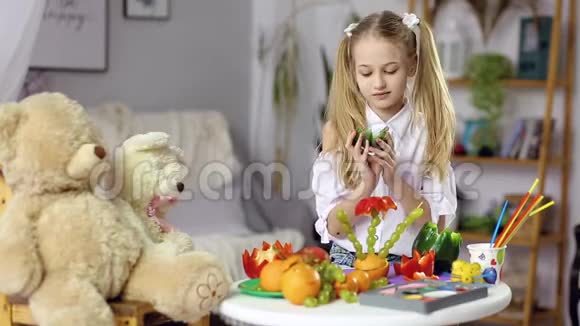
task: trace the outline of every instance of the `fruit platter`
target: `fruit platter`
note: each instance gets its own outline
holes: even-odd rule
[[[395,245],[404,231],[425,213],[419,204],[398,226],[395,231],[379,250],[375,252],[375,240],[376,228],[387,215],[388,210],[397,210],[397,205],[390,196],[365,198],[358,202],[354,212],[358,216],[368,216],[371,220],[366,241],[368,252],[363,252],[361,244],[355,234],[348,215],[343,211],[337,212],[337,217],[356,251],[356,259],[351,270],[331,263],[328,252],[318,247],[305,247],[295,252],[291,244],[278,241],[272,244],[263,241],[262,248],[246,249],[242,255],[242,263],[248,279],[238,284],[239,293],[259,297],[282,298],[296,305],[311,307],[327,304],[335,300],[343,300],[348,303],[358,302],[358,295],[367,291],[388,286],[389,263],[387,259],[391,248]],[[454,254],[459,254],[460,236],[445,230],[440,234],[427,222],[413,245],[413,257],[403,256],[401,262],[392,266],[399,278],[409,282],[418,280],[439,278],[435,273],[435,267],[439,261],[442,271],[446,268],[451,272],[451,263],[457,258]],[[442,257],[438,261],[437,253]]]

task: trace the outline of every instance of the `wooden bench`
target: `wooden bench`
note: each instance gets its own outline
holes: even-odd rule
[[[147,326],[158,325],[170,321],[162,315],[156,312],[150,304],[141,302],[128,302],[111,302],[110,307],[112,308],[117,326]],[[32,325],[36,325],[33,319],[27,304],[23,303],[11,303],[8,297],[0,294],[0,326]],[[187,324],[193,326],[210,326],[210,315],[204,317],[196,323]]]

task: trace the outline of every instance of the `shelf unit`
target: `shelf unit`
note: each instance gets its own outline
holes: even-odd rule
[[[506,88],[529,88],[545,92],[545,104],[542,143],[539,160],[524,160],[497,158],[471,157],[454,157],[454,163],[469,162],[479,164],[491,164],[520,167],[537,168],[537,177],[541,179],[537,189],[538,193],[545,193],[545,180],[547,169],[552,166],[560,171],[561,183],[561,195],[559,199],[555,199],[560,208],[558,212],[559,225],[559,229],[552,234],[541,234],[542,218],[538,217],[528,222],[533,224],[530,237],[515,239],[509,245],[528,247],[530,251],[530,268],[527,278],[527,283],[523,309],[515,310],[509,309],[497,315],[485,319],[486,322],[529,325],[540,319],[552,319],[556,325],[563,325],[563,279],[567,245],[568,205],[570,165],[571,159],[571,139],[575,54],[576,12],[577,0],[568,0],[568,15],[567,26],[563,21],[563,0],[553,0],[554,10],[548,64],[548,80],[529,80],[509,79],[503,80]],[[535,310],[536,279],[539,248],[547,245],[557,246],[558,252],[558,260],[556,302],[554,309],[543,311]],[[561,90],[564,96],[563,107],[563,150],[559,157],[550,157],[550,146],[552,142],[551,121],[554,108],[554,98],[557,90]],[[420,1],[423,20],[431,21],[430,0],[407,0],[409,12],[416,12],[416,4]],[[461,232],[465,241],[489,241],[489,236],[475,233]],[[448,87],[467,87],[471,82],[467,79],[448,80]],[[565,64],[563,76],[558,76],[561,45],[565,47]],[[561,33],[562,28],[567,28],[567,39],[563,41]],[[547,211],[546,215],[553,214],[553,211]]]
[[[524,166],[538,166],[541,162],[541,160],[527,159],[517,159],[497,157],[483,157],[461,156],[456,156],[451,159],[455,163],[466,163],[483,164],[498,165],[515,166],[519,167]],[[552,157],[554,158],[549,158],[547,163],[548,165],[557,167],[563,165],[563,159],[556,157]]]

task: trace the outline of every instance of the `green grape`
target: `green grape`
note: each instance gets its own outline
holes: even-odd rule
[[[321,304],[327,304],[330,300],[330,291],[323,291],[319,293],[318,299],[318,303]]]
[[[329,292],[333,290],[333,287],[331,283],[323,283],[321,290],[321,292],[329,291],[327,292]]]
[[[334,280],[334,271],[328,268],[324,270],[322,277],[323,282],[333,282]]]
[[[371,225],[368,229],[368,233],[370,237],[371,234],[374,238],[374,236],[376,233],[376,227],[372,226]]]
[[[391,241],[393,244],[394,245],[400,238],[400,234],[396,233],[398,234],[395,234],[393,238],[392,237]]]
[[[364,260],[366,257],[366,255],[361,252],[359,253],[358,251],[356,257],[358,258],[356,259]]]
[[[355,245],[354,243],[354,247],[357,252],[360,251],[362,251],[362,245],[360,243],[356,243]]]
[[[316,298],[312,297],[307,297],[304,302],[304,306],[309,307],[316,307],[318,304],[318,300]]]
[[[340,283],[344,283],[346,279],[346,275],[343,273],[341,274],[339,274],[335,275],[335,280]]]
[[[337,219],[343,224],[347,224],[348,222],[348,217],[345,211],[343,210],[339,210],[337,213]]]
[[[322,265],[315,265],[314,268],[320,275],[323,272],[324,268]]]
[[[370,289],[372,290],[378,288],[379,288],[378,281],[379,280],[373,280],[372,282],[371,280]]]
[[[346,275],[345,274],[343,270],[339,268],[339,269],[334,271],[334,276],[335,280],[336,280],[340,282],[339,279],[345,278]]]
[[[423,215],[423,209],[419,207],[413,210],[405,219],[402,223],[398,224],[395,231],[391,236],[390,240],[386,242],[383,248],[386,250],[381,250],[382,253],[387,255],[380,257],[386,257],[388,254],[388,252],[400,238],[401,234],[405,231],[405,229],[409,226],[418,218]]]
[[[351,242],[355,242],[357,240],[356,235],[352,234],[354,233],[350,233],[348,234],[348,238]]]
[[[344,300],[345,300],[345,298],[351,294],[351,292],[345,289],[344,289],[340,291],[340,298]]]
[[[399,234],[403,232],[406,229],[404,224],[402,223],[401,223],[397,225],[395,232],[395,234]]]
[[[379,252],[379,256],[383,258],[387,258],[385,257],[388,256],[388,250],[387,250],[384,248],[382,248]]]
[[[348,292],[348,295],[342,299],[344,300],[348,303],[353,303],[358,302],[358,298],[356,294],[357,293],[352,292]]]
[[[374,289],[383,287],[387,285],[388,285],[388,279],[384,277],[381,278],[376,280],[375,280],[371,282],[371,288]]]
[[[328,267],[331,271],[335,272],[341,269],[340,268],[338,265],[334,264],[331,263]]]
[[[327,268],[331,263],[327,260],[323,261],[320,265],[321,265],[323,269]]]
[[[375,227],[379,225],[381,221],[380,218],[373,218],[371,221],[371,226]]]
[[[383,278],[380,278],[376,280],[375,280],[378,286],[380,287],[388,285],[388,279],[385,277],[381,277]]]

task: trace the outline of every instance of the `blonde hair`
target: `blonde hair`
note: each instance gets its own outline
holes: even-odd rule
[[[340,152],[339,174],[344,184],[353,189],[359,182],[360,176],[356,175],[353,168],[354,160],[351,154],[344,150],[345,143],[350,133],[358,128],[366,128],[365,101],[357,86],[352,55],[353,46],[364,36],[372,35],[403,45],[411,62],[418,62],[411,97],[416,111],[412,114],[415,123],[418,112],[424,117],[427,133],[426,155],[423,163],[426,173],[443,178],[447,176],[447,170],[454,142],[455,128],[455,116],[452,103],[440,63],[431,29],[423,20],[419,24],[420,40],[417,41],[415,32],[404,24],[400,16],[390,11],[384,11],[366,16],[339,44],[326,114],[326,119],[332,126],[336,135],[335,141],[324,149],[325,152]]]

